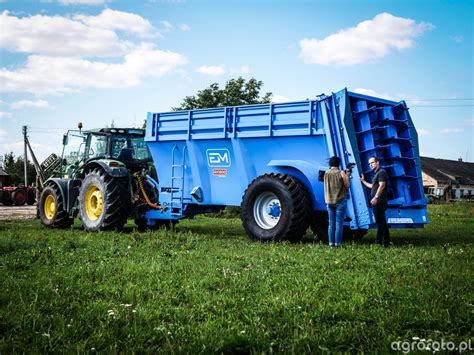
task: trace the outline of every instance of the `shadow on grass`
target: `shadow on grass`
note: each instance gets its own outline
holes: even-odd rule
[[[408,246],[423,247],[453,245],[467,245],[474,244],[474,236],[472,232],[467,230],[465,234],[454,233],[448,234],[442,231],[425,229],[414,229],[410,230],[390,229],[390,232],[392,247],[401,247]],[[343,238],[343,245],[349,245],[349,244],[366,246],[375,244],[375,238],[376,230],[370,230],[363,238],[356,240]],[[313,236],[311,232],[308,232],[301,242],[304,244],[326,244]]]

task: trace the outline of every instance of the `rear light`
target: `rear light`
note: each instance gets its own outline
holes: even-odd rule
[[[120,164],[117,162],[109,162],[109,166],[112,167],[116,167]]]

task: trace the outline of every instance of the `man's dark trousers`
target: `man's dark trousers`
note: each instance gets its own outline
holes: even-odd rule
[[[390,245],[390,238],[388,225],[386,219],[386,214],[387,204],[381,203],[377,203],[373,208],[374,215],[377,226],[377,231],[376,242],[386,247]]]

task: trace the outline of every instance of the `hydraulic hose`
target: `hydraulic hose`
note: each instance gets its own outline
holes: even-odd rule
[[[135,176],[139,186],[141,192],[146,202],[149,207],[157,209],[161,211],[163,211],[167,208],[163,208],[159,203],[155,203],[150,200],[147,194],[143,185],[143,183],[140,176],[137,175]]]

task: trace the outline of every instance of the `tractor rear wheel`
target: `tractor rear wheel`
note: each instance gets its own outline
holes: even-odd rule
[[[79,196],[79,212],[83,227],[87,231],[94,231],[120,229],[126,223],[131,207],[130,194],[128,188],[128,179],[123,177],[113,177],[105,173],[103,170],[96,169],[89,172],[83,180]]]
[[[21,206],[25,204],[27,200],[27,190],[24,188],[23,188],[20,187],[15,190],[14,190],[12,195],[12,199],[17,206]]]
[[[256,178],[249,186],[244,194],[241,209],[241,217],[245,231],[251,238],[262,241],[283,240],[287,240],[295,242],[301,240],[305,233],[308,227],[309,202],[305,187],[295,178],[286,174],[279,174],[271,173]]]
[[[55,185],[49,185],[44,188],[40,196],[38,206],[39,214],[42,224],[47,227],[54,228],[69,228],[71,225],[73,220],[70,217],[66,210],[63,197],[59,188]]]

